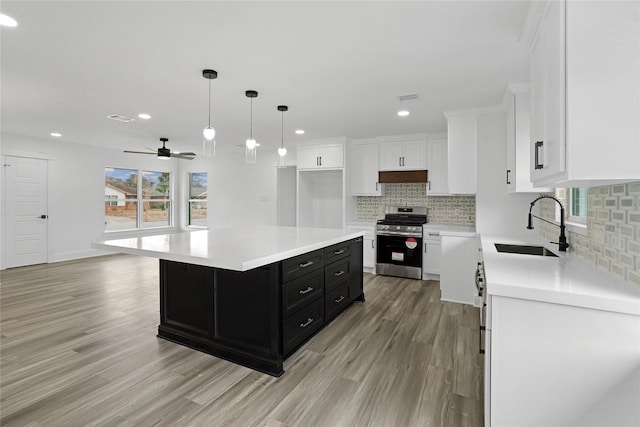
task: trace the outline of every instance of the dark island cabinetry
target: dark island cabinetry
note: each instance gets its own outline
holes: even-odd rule
[[[160,259],[160,322],[158,336],[275,376],[283,374],[283,361],[301,345],[326,325],[355,300],[364,301],[362,266],[362,237],[334,245],[246,271],[236,271]]]

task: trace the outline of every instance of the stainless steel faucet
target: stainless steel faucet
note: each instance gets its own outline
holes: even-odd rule
[[[527,229],[534,229],[532,221],[532,217],[534,217],[545,222],[558,226],[555,222],[553,222],[532,214],[532,209],[537,201],[544,198],[548,198],[556,201],[560,206],[560,234],[558,243],[559,245],[559,251],[565,252],[569,246],[566,239],[565,230],[565,224],[564,207],[561,201],[554,196],[546,195],[541,195],[534,200],[530,204],[530,208],[528,216],[528,224]]]

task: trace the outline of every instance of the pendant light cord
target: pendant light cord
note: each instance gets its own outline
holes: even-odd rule
[[[210,129],[211,125],[211,120],[210,122],[211,116],[211,80],[209,77],[209,98],[208,105],[209,109],[208,122],[208,126]]]
[[[282,111],[281,118],[281,148],[283,148],[283,133],[284,135],[283,129],[284,115],[284,111]]]
[[[250,101],[250,135],[250,139],[253,139],[252,134],[252,108],[253,98],[251,98]]]

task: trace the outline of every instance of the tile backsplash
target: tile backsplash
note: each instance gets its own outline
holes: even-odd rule
[[[475,196],[426,196],[426,183],[389,183],[384,185],[384,197],[369,197],[363,196],[357,197],[357,220],[375,220],[383,218],[386,206],[419,206],[428,208],[428,223],[470,226],[475,226],[475,214],[476,209]]]
[[[588,191],[587,236],[573,232],[568,232],[567,236],[570,246],[569,251],[575,253],[614,275],[640,286],[640,182],[591,188]],[[540,206],[540,213],[542,217],[551,220],[555,219],[555,209],[556,203],[551,200],[543,199]],[[540,222],[541,235],[546,239],[556,241],[559,233],[558,227]],[[560,191],[558,195],[562,200],[566,198],[566,191]]]

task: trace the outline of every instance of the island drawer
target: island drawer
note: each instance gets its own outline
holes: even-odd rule
[[[283,318],[287,317],[301,308],[309,302],[324,294],[324,271],[321,269],[288,282],[283,285],[283,291],[282,295],[283,301]]]
[[[327,291],[333,289],[345,279],[350,277],[350,259],[345,260],[336,262],[325,267],[324,271],[325,273],[325,286]]]
[[[317,300],[311,303],[284,321],[283,336],[283,353],[287,355],[314,333],[321,328],[324,323],[323,306],[324,299],[320,296]]]
[[[282,261],[282,279],[283,283],[304,275],[323,266],[323,249],[318,250],[294,257]]]
[[[341,283],[340,285],[330,292],[326,293],[324,301],[325,301],[325,318],[327,321],[342,311],[344,307],[348,304],[350,300],[349,289],[349,281],[347,280]]]
[[[325,248],[324,251],[324,258],[325,264],[329,264],[339,259],[347,257],[350,255],[351,247],[351,241],[347,241]]]

